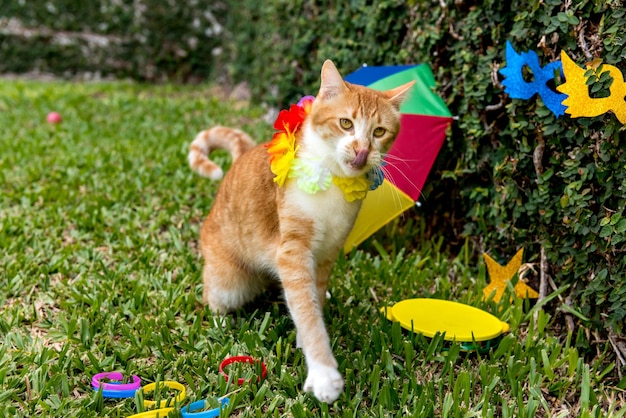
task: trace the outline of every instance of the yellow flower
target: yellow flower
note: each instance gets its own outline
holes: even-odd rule
[[[359,200],[365,198],[370,187],[370,181],[366,177],[362,176],[363,177],[350,177],[346,178],[340,177],[333,177],[333,183],[341,189],[344,194],[346,201],[351,202],[355,200]]]
[[[295,156],[298,147],[295,144],[295,136],[292,132],[279,132],[275,134],[271,142],[266,146],[270,157],[270,165],[271,171],[275,174],[274,181],[281,187],[283,186],[290,172]]]

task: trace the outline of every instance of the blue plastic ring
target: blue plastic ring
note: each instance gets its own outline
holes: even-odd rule
[[[106,398],[130,398],[134,397],[136,392],[137,392],[137,388],[133,390],[102,390],[102,396]],[[93,389],[98,393],[99,389]]]
[[[205,401],[203,400],[194,402],[186,406],[181,409],[181,413],[183,418],[206,418],[219,417],[221,410],[225,407],[229,405],[229,398],[218,398],[221,404],[220,408],[216,408],[211,410],[199,412],[192,412],[195,410],[199,410],[205,407]]]

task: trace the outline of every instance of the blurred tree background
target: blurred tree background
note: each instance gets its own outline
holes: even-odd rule
[[[505,44],[508,39],[517,51],[536,50],[542,65],[558,60],[563,50],[580,66],[591,61],[612,65],[626,73],[626,7],[619,0],[522,0],[518,2],[445,0],[430,1],[372,0],[333,1],[325,0],[216,1],[94,0],[87,6],[80,0],[0,0],[0,73],[51,73],[64,78],[128,78],[149,82],[216,82],[229,87],[246,81],[254,101],[282,107],[303,95],[317,92],[321,62],[330,57],[345,75],[365,63],[372,65],[427,63],[433,68],[440,92],[456,119],[423,193],[424,206],[410,215],[424,219],[428,234],[444,236],[450,250],[467,239],[474,243],[476,262],[485,250],[505,263],[523,245],[526,261],[537,266],[528,277],[535,286],[542,272],[548,279],[548,290],[565,289],[550,305],[572,332],[579,328],[597,331],[618,341],[623,336],[626,314],[626,215],[626,165],[624,125],[611,112],[592,118],[555,117],[538,98],[515,100],[505,95],[498,70],[505,66]],[[589,89],[599,97],[624,80],[601,76],[601,66],[597,77],[590,78]],[[580,332],[579,345],[589,344]]]

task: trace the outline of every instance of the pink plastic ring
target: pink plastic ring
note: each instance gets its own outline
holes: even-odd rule
[[[229,376],[224,370],[224,368],[234,363],[242,363],[253,364],[259,363],[261,364],[262,372],[261,376],[257,376],[256,380],[258,383],[261,379],[265,379],[267,375],[267,371],[265,363],[259,360],[256,360],[250,356],[235,356],[226,358],[222,361],[219,367],[219,372],[224,376],[227,381],[231,380]],[[237,385],[243,385],[247,381],[243,378],[237,378]],[[251,382],[255,379],[253,378],[248,381]]]
[[[136,375],[132,375],[132,383],[122,384],[101,382],[102,379],[107,379],[115,381],[123,381],[123,374],[120,372],[103,372],[97,374],[93,376],[92,381],[92,385],[94,389],[98,390],[102,386],[103,390],[112,391],[126,391],[139,389],[141,386],[141,379]]]

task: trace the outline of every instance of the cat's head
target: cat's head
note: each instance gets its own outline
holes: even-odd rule
[[[332,62],[327,59],[322,68],[320,89],[305,123],[306,142],[302,144],[307,152],[321,158],[334,175],[342,177],[354,177],[362,175],[382,163],[382,159],[391,146],[399,131],[400,125],[400,117],[399,108],[406,95],[415,82],[413,81],[388,91],[377,91],[366,87],[345,82]]]

